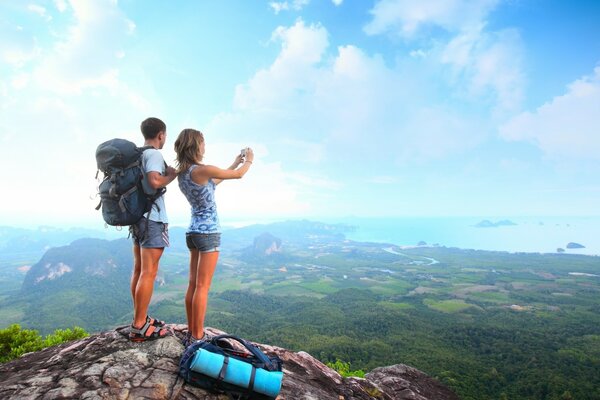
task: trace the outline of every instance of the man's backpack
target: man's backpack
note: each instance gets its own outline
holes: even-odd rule
[[[139,148],[133,143],[124,139],[113,139],[99,145],[96,151],[96,158],[98,170],[104,172],[104,178],[99,186],[100,202],[95,210],[102,208],[102,215],[107,224],[115,226],[125,226],[134,224],[140,220],[144,214],[150,211],[156,199],[165,193],[166,188],[159,189],[152,195],[146,194],[142,186],[142,180],[144,176],[142,164],[142,153],[152,146]]]
[[[282,360],[276,356],[267,356],[257,347],[245,340],[231,335],[221,335],[213,338],[209,341],[198,341],[189,346],[184,352],[181,358],[179,368],[179,375],[188,383],[215,393],[226,393],[231,399],[244,399],[271,400],[275,399],[280,391],[283,377],[282,366]],[[230,344],[229,340],[237,341],[244,350],[236,349]]]

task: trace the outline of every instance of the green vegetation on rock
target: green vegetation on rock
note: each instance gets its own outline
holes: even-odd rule
[[[75,327],[72,329],[58,329],[44,338],[35,330],[23,329],[17,324],[13,324],[7,328],[0,330],[0,362],[6,362],[21,356],[26,353],[42,350],[44,348],[87,337],[88,333],[83,329],[79,327]]]

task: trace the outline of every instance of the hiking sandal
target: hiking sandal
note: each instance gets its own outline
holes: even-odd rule
[[[148,322],[151,324],[157,327],[162,327],[166,325],[165,321],[162,321],[155,318],[151,317],[147,315],[146,320],[147,324]]]
[[[184,339],[183,343],[185,347],[189,347],[190,345],[200,341],[210,342],[213,338],[213,336],[205,332],[204,332],[202,337],[199,339],[194,337],[191,333]]]
[[[168,332],[166,328],[160,328],[154,325],[147,321],[142,328],[135,328],[132,324],[130,328],[129,340],[135,342],[141,342],[158,339],[166,337]]]

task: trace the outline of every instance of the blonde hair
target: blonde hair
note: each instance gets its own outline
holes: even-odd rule
[[[202,160],[202,154],[200,154],[200,147],[204,140],[203,134],[199,131],[194,129],[183,129],[174,144],[174,148],[176,155],[177,173],[183,172],[189,169],[191,165],[199,164]]]

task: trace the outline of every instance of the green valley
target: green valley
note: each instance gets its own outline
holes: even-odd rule
[[[441,380],[465,399],[600,399],[600,340],[600,257],[578,255],[493,252],[428,246],[400,247],[390,244],[352,242],[342,236],[348,228],[304,221],[250,227],[223,232],[223,249],[211,291],[207,324],[251,339],[309,353],[325,362],[348,361],[352,370],[369,370],[378,366],[400,363],[410,364]],[[19,290],[9,285],[0,293],[1,327],[16,323],[45,332],[78,324],[90,332],[130,322],[131,308],[127,284],[131,258],[129,244],[124,239],[113,241],[80,241],[44,254],[43,263],[34,264]],[[151,314],[172,322],[185,322],[183,298],[187,284],[187,251],[183,242],[183,229],[172,229],[172,247],[166,252],[155,288]],[[13,264],[1,266],[4,276],[18,276]],[[50,279],[49,270],[62,271],[62,275]]]

